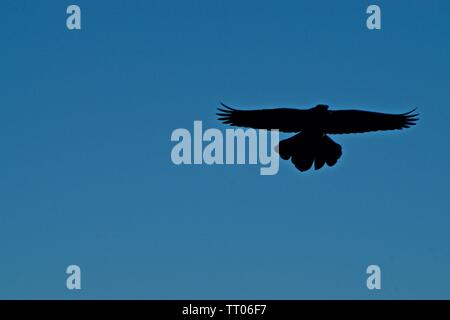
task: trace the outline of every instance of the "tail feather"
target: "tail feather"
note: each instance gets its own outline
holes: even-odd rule
[[[281,141],[276,149],[282,159],[286,160],[290,159],[297,169],[303,172],[308,170],[314,165],[315,170],[318,170],[326,164],[331,167],[335,165],[342,154],[342,147],[326,135],[309,135],[304,133],[300,133],[292,137]]]

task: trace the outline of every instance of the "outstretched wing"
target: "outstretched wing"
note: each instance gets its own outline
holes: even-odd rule
[[[308,117],[308,110],[302,110],[285,108],[254,110],[237,110],[227,106],[221,102],[223,108],[219,108],[218,119],[224,123],[233,126],[245,127],[257,129],[277,129],[283,132],[298,132],[303,130]]]
[[[326,133],[331,134],[360,133],[373,131],[392,130],[398,130],[409,127],[414,125],[418,119],[418,114],[414,113],[415,109],[406,113],[400,114],[390,114],[373,112],[356,110],[346,110],[330,111],[328,120]]]

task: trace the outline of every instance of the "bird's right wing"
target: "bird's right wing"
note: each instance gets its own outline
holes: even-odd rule
[[[358,110],[346,110],[330,111],[330,115],[328,121],[326,133],[333,134],[360,133],[374,131],[397,130],[410,127],[414,125],[418,119],[418,114],[414,113],[415,109],[406,113],[400,114],[390,114]]]
[[[254,110],[239,110],[229,107],[222,103],[221,104],[223,108],[219,108],[218,119],[224,123],[233,126],[245,127],[257,129],[277,129],[283,132],[297,132],[302,131],[307,123],[309,113],[308,110],[302,110],[285,108]]]

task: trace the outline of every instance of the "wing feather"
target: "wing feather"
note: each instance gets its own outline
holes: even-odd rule
[[[359,133],[375,131],[394,130],[398,130],[415,125],[419,114],[415,113],[416,108],[406,113],[400,114],[390,114],[356,110],[345,110],[331,111],[328,120],[326,133],[331,134],[336,134]]]
[[[239,110],[229,107],[222,103],[221,102],[222,108],[218,108],[218,112],[219,120],[226,124],[233,126],[245,127],[257,129],[277,129],[283,132],[298,132],[304,129],[308,114],[307,110],[303,110],[284,108],[271,109],[253,110]]]

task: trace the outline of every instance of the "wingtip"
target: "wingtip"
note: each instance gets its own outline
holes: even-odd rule
[[[231,114],[234,110],[222,102],[220,102],[220,104],[223,108],[218,107],[217,110],[218,111],[216,114],[218,118],[217,119],[224,124],[228,124],[231,125],[231,120],[230,118]]]
[[[421,113],[413,113],[418,109],[417,107],[401,115],[407,116],[414,117],[419,115]]]
[[[222,113],[227,114],[227,115],[231,113],[233,111],[229,110],[220,108],[217,108],[218,111]]]
[[[406,127],[408,128],[411,126],[417,125],[416,124],[419,119],[419,117],[420,113],[415,113],[417,109],[417,107],[403,114],[402,115],[406,121],[406,124],[410,126]]]
[[[232,111],[235,111],[236,109],[230,107],[222,102],[220,102],[220,105],[223,107],[228,109]]]

